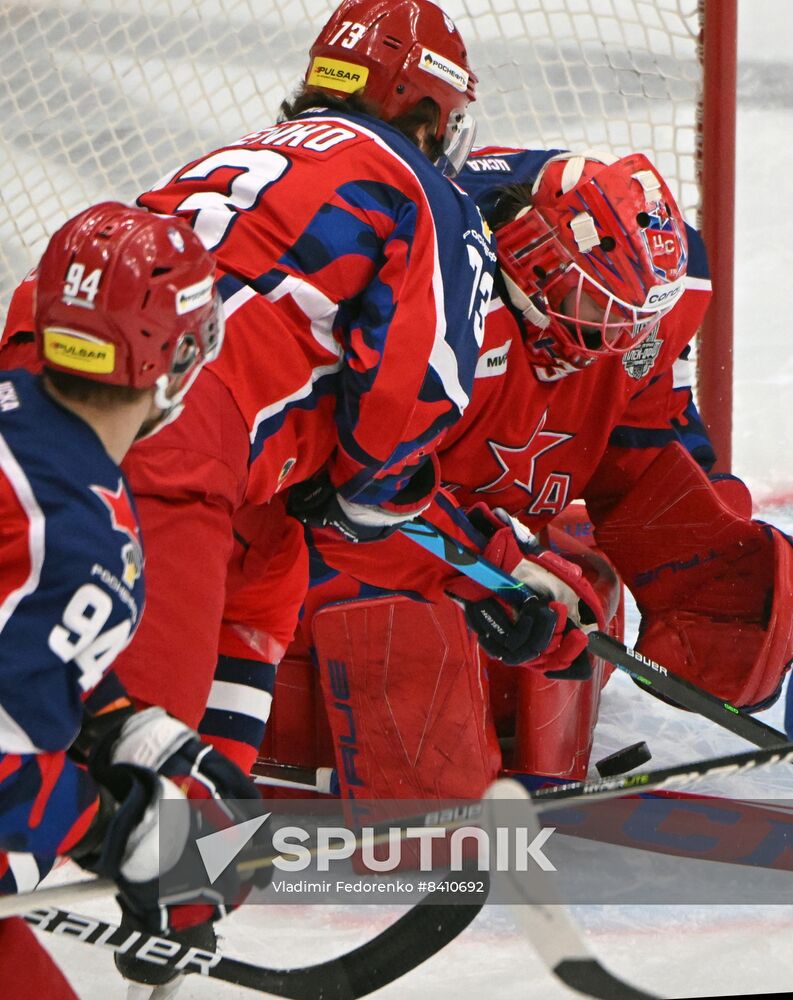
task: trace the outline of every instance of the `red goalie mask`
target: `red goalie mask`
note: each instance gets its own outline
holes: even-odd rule
[[[432,98],[440,112],[435,139],[444,140],[444,154],[455,172],[462,166],[473,142],[474,126],[466,111],[468,104],[474,101],[476,78],[470,68],[464,43],[452,21],[439,7],[427,0],[344,0],[323,28],[311,49],[306,81],[308,85],[343,97],[358,92],[375,106],[384,120],[389,121],[410,112],[423,98]]]
[[[203,363],[218,356],[223,336],[222,310],[214,286],[214,261],[185,220],[154,214],[111,201],[91,207],[70,220],[53,235],[39,264],[36,292],[35,330],[39,355],[46,366],[91,380],[136,388],[157,387],[155,403],[166,412],[179,403]]]
[[[624,353],[638,346],[656,330],[661,319],[682,297],[687,263],[687,244],[683,219],[665,182],[644,154],[635,154],[619,159],[594,153],[581,155],[561,154],[546,161],[533,187],[531,205],[497,231],[499,260],[512,299],[537,334],[531,346],[536,364],[558,372],[553,378],[590,364],[598,356]]]

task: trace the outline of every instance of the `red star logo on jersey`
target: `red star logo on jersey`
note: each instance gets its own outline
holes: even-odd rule
[[[112,526],[114,530],[127,534],[135,544],[140,545],[138,521],[133,512],[128,495],[124,487],[123,481],[119,478],[118,487],[115,492],[104,487],[93,485],[90,488],[106,506],[110,513]]]
[[[533,496],[534,489],[535,464],[539,456],[571,439],[574,435],[544,430],[548,412],[547,408],[539,421],[537,426],[525,444],[517,447],[510,446],[488,439],[487,444],[502,471],[498,477],[485,485],[476,488],[475,493],[500,493],[516,485]],[[524,482],[517,476],[527,468],[528,472]]]

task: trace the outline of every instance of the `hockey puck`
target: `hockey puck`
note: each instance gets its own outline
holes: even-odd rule
[[[626,773],[652,760],[652,755],[645,740],[636,743],[608,755],[597,762],[595,766],[601,777],[610,777]]]

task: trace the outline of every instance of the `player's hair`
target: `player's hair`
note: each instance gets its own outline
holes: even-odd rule
[[[122,404],[135,403],[144,396],[152,394],[152,387],[137,388],[129,386],[103,383],[45,366],[42,371],[42,375],[57,391],[66,400],[89,405],[98,409],[108,411]]]
[[[280,107],[279,121],[289,120],[310,109],[320,107],[339,112],[364,114],[383,120],[377,107],[360,94],[354,94],[344,98],[302,84],[291,100],[284,100]],[[418,133],[421,127],[428,124],[428,155],[433,161],[442,154],[444,140],[435,138],[440,112],[437,103],[427,96],[422,99],[408,112],[388,121],[389,125],[396,128],[418,147],[419,143]]]
[[[488,224],[495,230],[516,218],[519,211],[532,203],[532,184],[515,183],[503,187],[498,191],[494,205],[487,218]]]

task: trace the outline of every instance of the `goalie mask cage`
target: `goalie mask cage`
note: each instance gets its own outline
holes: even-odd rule
[[[3,157],[0,163],[0,300],[6,308],[12,289],[43,251],[48,234],[89,203],[109,198],[131,200],[168,171],[209,150],[274,121],[280,103],[303,77],[310,43],[335,4],[332,0],[30,0],[0,5],[0,83]],[[716,291],[699,350],[698,399],[725,469],[730,461],[732,274],[736,28],[736,0],[439,0],[461,30],[480,81],[475,111],[479,143],[533,147],[606,148],[619,155],[635,149],[646,152],[666,175],[689,221],[704,228]]]

